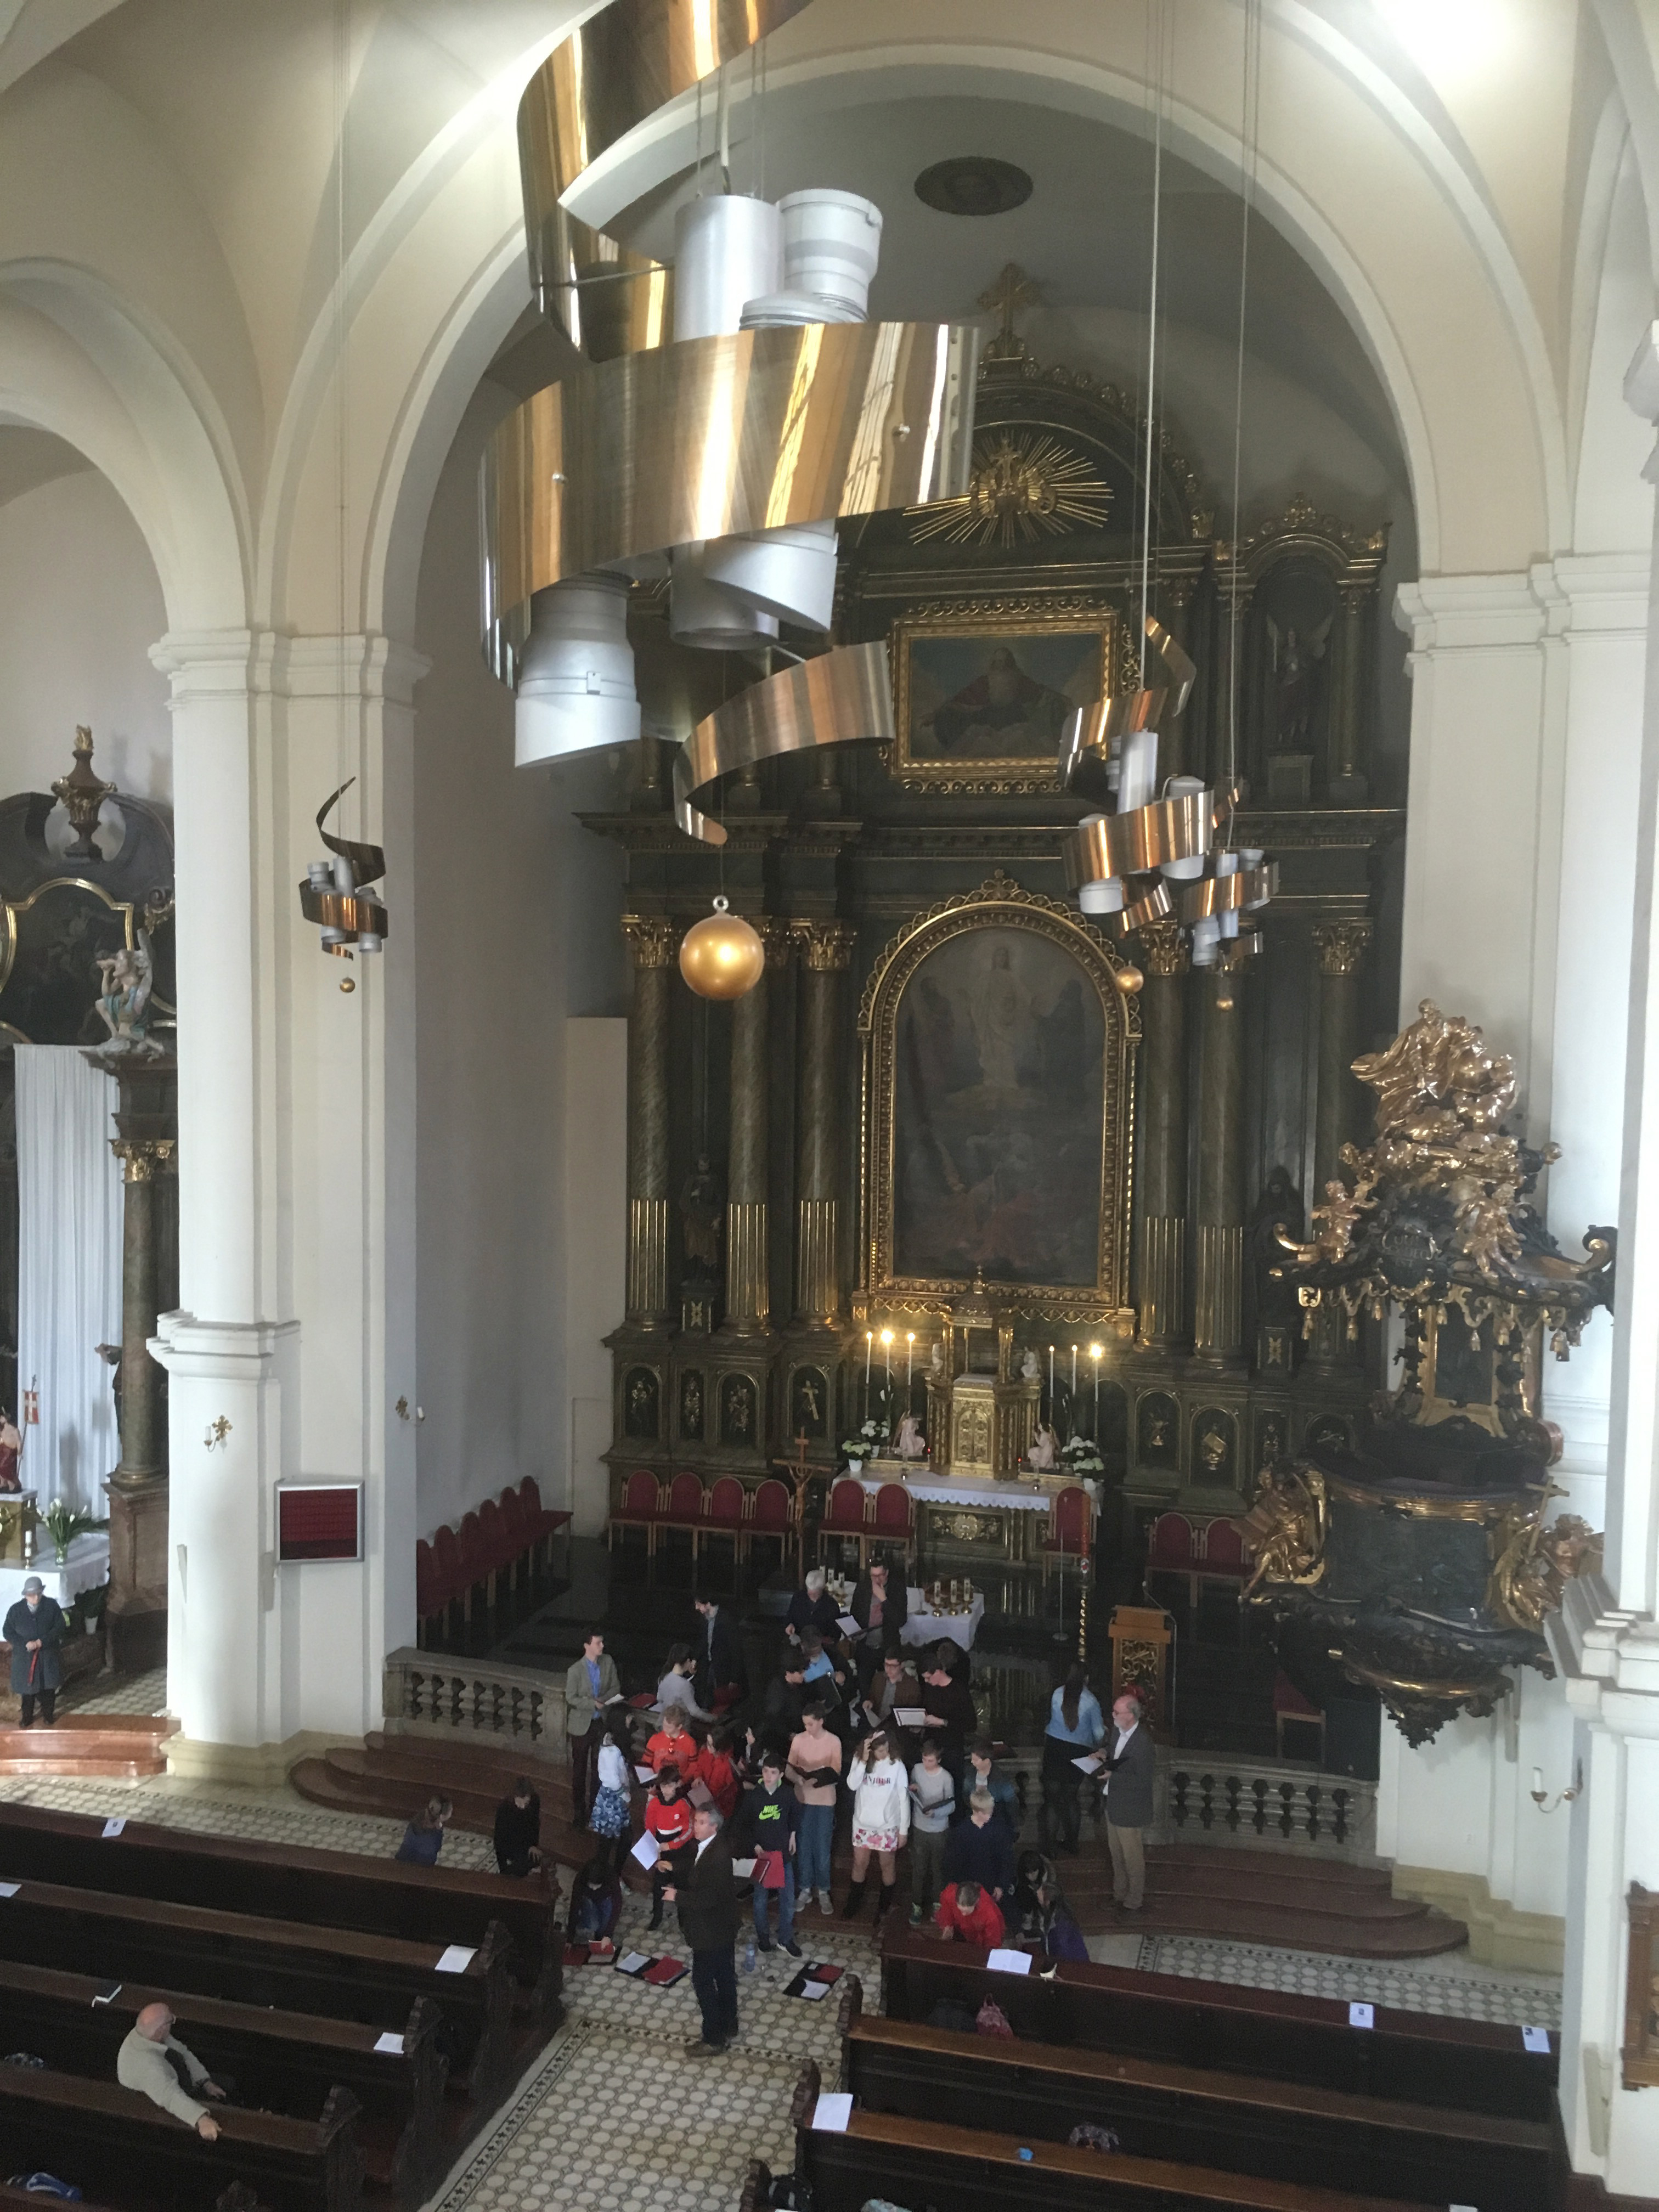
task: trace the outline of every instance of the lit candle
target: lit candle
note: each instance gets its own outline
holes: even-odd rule
[[[1052,1342],[1048,1348],[1048,1419],[1052,1425],[1054,1417],[1054,1356],[1055,1347]]]
[[[1534,1765],[1533,1771],[1533,1785],[1532,1793],[1535,1797],[1541,1798],[1545,1794],[1544,1777],[1541,1767]]]
[[[908,1395],[911,1385],[915,1333],[910,1330],[907,1334],[907,1412],[908,1409]]]
[[[890,1328],[881,1332],[881,1340],[884,1346],[884,1387],[890,1425],[891,1394],[891,1362],[890,1349],[893,1340],[893,1333]]]
[[[1072,1353],[1071,1392],[1073,1408],[1077,1383],[1077,1368],[1078,1346],[1074,1343],[1071,1349]]]
[[[1098,1448],[1100,1432],[1099,1363],[1103,1355],[1103,1346],[1097,1342],[1090,1346],[1090,1356],[1093,1364],[1094,1422],[1093,1425],[1094,1441]]]

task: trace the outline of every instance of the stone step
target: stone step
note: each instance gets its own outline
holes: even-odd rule
[[[38,1722],[33,1728],[0,1727],[0,1774],[31,1774],[132,1779],[166,1772],[165,1740],[177,1730],[176,1721],[148,1716],[84,1714],[64,1714],[50,1728]]]

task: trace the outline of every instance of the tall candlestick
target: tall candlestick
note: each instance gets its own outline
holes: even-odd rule
[[[1104,1347],[1097,1342],[1090,1346],[1090,1356],[1093,1364],[1093,1391],[1094,1400],[1093,1438],[1097,1450],[1100,1439],[1100,1405],[1099,1395],[1100,1363]]]
[[[912,1379],[914,1349],[915,1333],[910,1330],[907,1334],[907,1411],[908,1411]]]
[[[1074,1408],[1077,1382],[1077,1366],[1078,1346],[1074,1343],[1072,1348],[1071,1392],[1073,1412],[1073,1418],[1074,1422]]]
[[[891,1355],[890,1349],[893,1339],[893,1332],[889,1328],[880,1333],[884,1348],[885,1404],[887,1407],[890,1429],[891,1425]]]
[[[867,1420],[870,1416],[871,1372],[873,1345],[873,1332],[866,1330],[866,1367],[864,1397],[864,1418]]]

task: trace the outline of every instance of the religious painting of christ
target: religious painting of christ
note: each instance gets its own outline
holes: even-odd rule
[[[1025,790],[1053,787],[1063,728],[1074,708],[1091,703],[1107,690],[1113,634],[1111,613],[1019,614],[988,605],[945,615],[926,614],[895,624],[890,648],[896,696],[892,772],[911,788]]]
[[[1092,1285],[1096,1280],[1105,1030],[1098,994],[1073,957],[1048,938],[1018,929],[988,927],[949,940],[919,965],[899,1006],[896,1042],[895,1270],[901,1277],[983,1276],[998,1282]]]

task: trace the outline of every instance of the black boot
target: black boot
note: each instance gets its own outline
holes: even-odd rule
[[[856,1919],[860,1915],[866,1888],[866,1881],[855,1880],[850,1882],[842,1917],[849,1920]]]
[[[886,1915],[891,1906],[896,1890],[896,1882],[882,1884],[876,1905],[874,1917],[878,1925]]]

